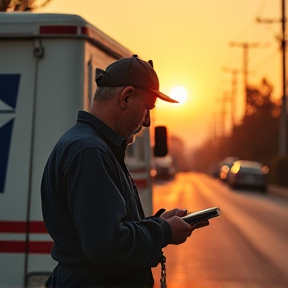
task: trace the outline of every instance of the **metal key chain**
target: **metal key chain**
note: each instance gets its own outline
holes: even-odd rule
[[[166,258],[163,253],[162,251],[161,260],[161,277],[160,281],[161,285],[161,288],[167,288],[166,279]]]

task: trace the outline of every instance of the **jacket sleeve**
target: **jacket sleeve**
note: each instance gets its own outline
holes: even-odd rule
[[[121,268],[136,268],[153,267],[158,265],[160,259],[161,249],[166,246],[172,235],[171,228],[166,220],[155,217],[150,217],[143,220],[135,221],[127,221],[127,211],[125,197],[122,195],[130,191],[120,192],[117,183],[117,171],[116,164],[112,158],[104,151],[99,151],[99,149],[92,148],[84,150],[80,153],[71,161],[69,166],[66,171],[67,198],[68,206],[81,242],[82,250],[86,257],[96,265],[103,267],[122,266]]]

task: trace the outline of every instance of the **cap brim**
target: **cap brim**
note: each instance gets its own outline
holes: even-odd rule
[[[175,100],[161,92],[160,91],[147,88],[149,90],[154,93],[157,97],[164,101],[172,103],[179,103],[179,101]]]

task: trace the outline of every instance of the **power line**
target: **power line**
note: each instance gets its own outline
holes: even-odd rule
[[[245,100],[244,102],[245,106],[244,108],[245,114],[246,116],[247,96],[248,80],[248,49],[257,47],[260,45],[257,43],[239,42],[230,42],[230,46],[233,47],[239,47],[243,48],[243,79],[244,93]]]
[[[287,0],[281,0],[282,5],[281,8],[281,19],[277,19],[261,18],[257,17],[256,21],[260,23],[270,24],[280,22],[281,24],[281,29],[282,35],[280,39],[281,43],[282,59],[282,97],[281,114],[279,124],[279,154],[282,155],[287,153],[287,143],[286,145],[287,139],[287,122],[286,99],[286,45],[285,32],[286,26],[286,12],[285,1]]]

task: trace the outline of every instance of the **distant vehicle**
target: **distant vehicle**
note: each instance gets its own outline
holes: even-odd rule
[[[267,166],[263,166],[261,162],[242,160],[236,160],[227,175],[227,181],[228,185],[234,189],[242,187],[243,188],[255,188],[259,189],[264,192],[267,190],[268,180],[268,175],[269,169]]]
[[[225,164],[221,166],[219,176],[220,179],[225,182],[227,181],[227,177],[230,170],[234,163],[235,162],[231,162],[229,163],[225,163]]]
[[[155,157],[155,158],[156,178],[163,179],[170,179],[174,177],[176,173],[176,169],[174,164],[173,162],[173,158],[169,154],[163,157]]]
[[[173,179],[177,171],[174,162],[173,158],[168,152],[168,135],[167,130],[165,126],[158,126],[156,127],[155,128],[155,141],[154,152],[153,154],[155,155],[154,160],[154,169],[155,167],[154,173],[155,171],[154,177],[162,179]],[[160,147],[160,152],[159,150]]]
[[[227,157],[218,163],[216,172],[214,177],[220,178],[221,180],[226,181],[227,180],[227,176],[230,169],[236,160],[238,160],[238,158],[236,157]]]

